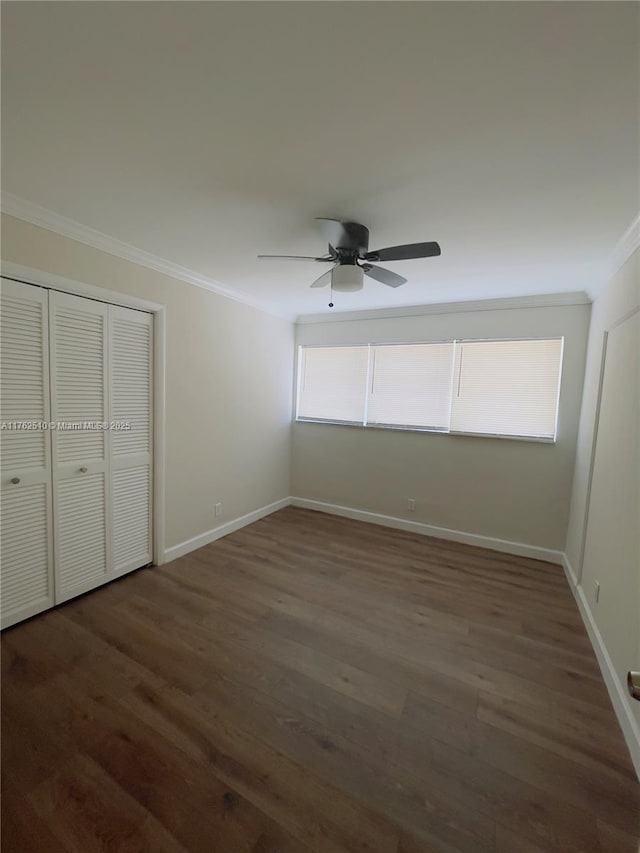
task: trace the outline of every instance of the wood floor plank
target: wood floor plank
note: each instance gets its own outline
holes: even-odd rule
[[[2,640],[3,848],[11,853],[91,853],[95,851],[211,853],[636,853],[640,829],[640,789],[575,603],[559,566],[289,507],[167,565],[140,571],[5,631]]]
[[[268,630],[290,637],[310,646],[327,652],[392,684],[396,684],[454,710],[474,713],[477,705],[477,688],[466,679],[454,676],[423,665],[423,661],[407,660],[406,656],[399,652],[396,645],[385,641],[384,635],[375,632],[372,628],[364,631],[359,628],[345,631],[343,623],[323,617],[317,623],[299,620],[276,614],[264,622]]]
[[[555,841],[550,841],[548,845],[542,842],[536,843],[514,831],[500,825],[497,826],[496,845],[497,853],[561,853]]]
[[[2,847],[3,853],[24,853],[24,851],[47,851],[47,853],[66,853],[67,848],[59,841],[48,823],[39,816],[26,796],[19,791],[10,778],[2,779],[2,807],[1,811]]]
[[[200,756],[214,774],[317,853],[358,850],[380,853],[395,853],[399,831],[393,824],[358,803],[310,771],[258,737],[255,732],[237,727],[235,714],[224,714],[201,697],[190,697],[174,687],[151,693],[154,709],[165,718],[165,724],[180,731],[180,739],[190,741],[189,752]]]
[[[602,853],[637,853],[640,848],[637,834],[622,830],[620,828],[612,826],[603,821],[598,821]]]
[[[601,731],[586,724],[578,725],[575,720],[569,721],[557,714],[540,714],[527,705],[480,691],[478,705],[478,719],[533,743],[541,745],[562,756],[589,767],[600,773],[610,772],[632,779],[634,775],[625,746],[620,740],[613,724],[610,730]]]
[[[71,853],[104,853],[117,850],[128,853],[186,853],[183,847],[173,838],[148,814],[144,813],[87,755],[78,755],[32,793],[28,798],[41,819],[45,821],[64,848]]]
[[[436,785],[419,784],[414,773],[405,772],[395,761],[391,765],[394,782],[382,770],[381,753],[387,757],[381,741],[369,741],[370,753],[364,753],[361,746],[345,740],[338,732],[336,727],[328,728],[266,696],[252,697],[250,693],[230,684],[222,685],[211,683],[202,693],[202,705],[206,717],[234,718],[245,733],[249,732],[272,745],[299,764],[312,767],[319,776],[339,789],[342,800],[353,791],[367,810],[380,813],[390,822],[410,826],[415,833],[427,838],[449,841],[462,849],[471,847],[481,853],[493,849],[494,821],[441,794]]]
[[[400,726],[390,734],[378,718],[360,714],[355,721],[334,704],[320,725],[290,708],[279,708],[276,701],[240,692],[231,685],[212,683],[203,692],[218,713],[243,722],[246,729],[261,730],[264,738],[277,742],[279,748],[289,750],[296,760],[313,764],[329,777],[343,780],[343,784],[375,799],[375,805],[410,827],[414,833],[423,838],[435,832],[436,816],[443,815],[446,826],[484,836],[475,840],[476,849],[481,850],[493,833],[493,828],[482,815],[499,817],[522,832],[552,838],[558,833],[575,835],[575,845],[567,839],[566,850],[584,851],[597,849],[595,820],[587,813],[567,805],[559,808],[555,799],[531,787],[447,748],[424,732],[422,738],[413,736]],[[430,803],[435,813],[429,813],[426,826],[424,812],[415,808],[415,802]],[[385,785],[387,773],[397,782],[392,790]],[[468,836],[464,844],[472,844]],[[373,777],[375,786],[369,784]]]
[[[574,805],[590,813],[595,812],[605,821],[640,838],[640,788],[635,779],[622,774],[601,769],[597,774],[591,769],[551,750],[511,734],[493,726],[480,723],[476,735],[475,752],[480,759],[523,781],[544,789],[560,800]]]
[[[190,625],[173,622],[171,635],[187,645],[190,637],[197,637],[200,642],[199,652],[203,653],[207,643],[211,643],[216,630],[223,624],[225,643],[232,642],[236,648],[248,650],[252,653],[257,649],[265,650],[270,657],[288,667],[322,683],[328,688],[349,695],[361,702],[396,716],[401,713],[406,696],[406,689],[394,683],[390,683],[321,651],[283,637],[269,634],[260,628],[245,624],[239,619],[231,619],[228,614],[217,614],[203,620],[200,633]],[[151,605],[135,600],[122,604],[118,611],[138,613],[158,612],[157,601]],[[170,615],[160,615],[161,619],[170,620]],[[207,628],[211,628],[211,634],[207,636]],[[213,661],[208,658],[209,669]]]
[[[266,845],[269,840],[292,840],[288,834],[235,789],[219,777],[212,762],[202,760],[202,755],[195,761],[184,755],[180,743],[177,748],[156,735],[135,715],[120,711],[118,730],[99,743],[91,745],[88,751],[94,760],[143,808],[150,813],[179,840],[190,853],[225,853],[230,850],[252,850],[259,842]],[[128,712],[131,708],[124,698],[121,702]]]

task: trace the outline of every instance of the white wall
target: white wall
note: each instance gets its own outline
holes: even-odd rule
[[[166,305],[166,453],[165,548],[174,546],[261,507],[287,497],[290,489],[291,393],[293,354],[293,324],[225,297],[137,265],[14,218],[2,216],[2,256],[4,260]],[[223,502],[222,516],[214,518],[214,503]]]
[[[555,550],[564,550],[581,397],[590,306],[583,305],[455,312],[396,318],[298,324],[296,336],[298,345],[425,341],[456,338],[524,337],[565,336],[565,346],[557,444],[499,439],[455,436],[330,425],[298,423],[293,426],[292,494],[299,497],[360,509],[440,527]],[[416,499],[416,512],[407,511],[407,498]]]
[[[636,250],[603,290],[594,303],[590,330],[585,382],[566,550],[570,571],[578,582],[577,595],[637,769],[640,775],[640,704],[629,697],[625,685],[627,670],[640,668],[640,415],[639,410],[640,386],[640,250]],[[596,603],[595,582],[600,583],[600,596]]]

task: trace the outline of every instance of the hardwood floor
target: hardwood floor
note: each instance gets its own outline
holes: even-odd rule
[[[640,834],[640,791],[592,651],[562,571],[556,566],[290,507],[161,568],[144,569],[3,633],[3,852],[8,853],[91,853],[95,851],[188,851],[192,853],[490,853],[636,853]]]

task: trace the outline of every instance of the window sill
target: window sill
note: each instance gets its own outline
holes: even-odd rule
[[[298,424],[315,424],[347,427],[365,429],[386,430],[400,432],[425,433],[448,436],[460,436],[495,439],[511,440],[524,442],[548,444],[557,444],[557,438],[529,436],[508,435],[488,433],[453,431],[431,428],[392,425],[372,424],[364,424],[357,422],[339,421],[322,419],[296,418],[294,422]]]

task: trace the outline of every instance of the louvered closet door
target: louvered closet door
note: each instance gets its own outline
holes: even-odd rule
[[[0,295],[0,415],[3,425],[0,435],[1,490],[0,537],[1,624],[5,627],[53,605],[53,565],[51,523],[51,481],[50,434],[44,429],[11,429],[16,422],[37,426],[50,421],[49,400],[47,290],[2,279]]]
[[[136,310],[110,306],[109,311],[110,335],[110,392],[112,429],[111,434],[112,508],[113,530],[113,572],[118,575],[150,563],[152,559],[151,527],[152,462],[152,315]]]
[[[52,433],[56,599],[58,603],[95,587],[110,578],[111,552],[110,532],[109,431],[94,426],[108,423],[108,335],[107,328],[108,306],[104,303],[52,291],[50,295],[51,379],[52,419],[59,424]]]

